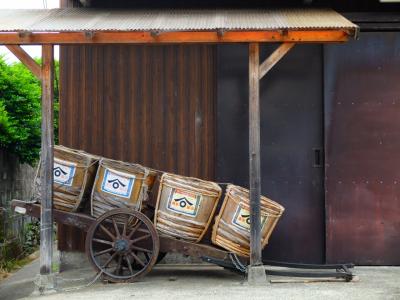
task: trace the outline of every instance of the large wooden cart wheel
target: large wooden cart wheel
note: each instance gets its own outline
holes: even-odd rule
[[[153,224],[145,215],[140,212],[122,208],[124,209],[114,209],[104,214],[93,223],[88,232],[86,238],[86,252],[91,263],[98,272],[102,272],[103,278],[112,282],[133,282],[150,271],[156,262],[159,254],[159,238],[156,230]]]

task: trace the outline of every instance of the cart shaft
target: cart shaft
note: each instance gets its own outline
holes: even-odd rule
[[[53,215],[54,221],[61,224],[73,226],[83,230],[83,231],[87,232],[90,226],[96,219],[83,213],[77,213],[69,212],[53,209]],[[39,204],[27,202],[19,200],[12,200],[11,205],[12,210],[16,212],[29,215],[36,218],[40,218],[40,214],[41,208]]]

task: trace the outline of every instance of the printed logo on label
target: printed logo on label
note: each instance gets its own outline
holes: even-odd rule
[[[119,196],[119,197],[130,198],[132,192],[133,186],[135,179],[135,175],[120,172],[110,169],[105,169],[103,181],[101,186],[101,190],[108,193]]]
[[[232,220],[232,224],[241,229],[246,229],[244,230],[250,231],[250,212],[246,209],[245,209],[240,206],[238,206]],[[266,222],[267,218],[266,216],[261,216],[261,227],[263,228]]]
[[[76,163],[60,160],[55,158],[54,160],[53,169],[53,182],[61,185],[68,186],[72,186],[73,180],[75,174],[76,168]]]
[[[179,189],[172,189],[169,198],[167,205],[167,209],[193,217],[197,216],[198,211],[202,197],[202,196]]]

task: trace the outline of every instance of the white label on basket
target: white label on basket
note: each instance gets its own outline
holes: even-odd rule
[[[54,158],[53,171],[53,179],[54,183],[66,186],[72,186],[73,181],[76,170],[76,163],[75,163]]]
[[[250,212],[246,209],[243,208],[239,205],[237,208],[232,220],[232,224],[237,227],[245,230],[250,231]],[[266,222],[267,218],[267,216],[261,216],[261,228],[263,228]]]
[[[22,207],[16,206],[14,210],[16,213],[25,214],[26,214],[26,208]]]
[[[196,217],[199,209],[200,203],[202,199],[202,196],[194,193],[191,193],[181,189],[177,189],[173,188],[170,193],[167,205],[167,209],[176,212],[187,215],[192,217]]]
[[[121,172],[106,168],[104,174],[103,183],[102,181],[101,190],[104,192],[119,196],[119,197],[130,198],[132,191],[135,179],[135,175]]]

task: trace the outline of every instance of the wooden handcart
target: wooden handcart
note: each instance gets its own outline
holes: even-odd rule
[[[97,273],[102,275],[104,279],[113,282],[132,282],[145,275],[150,271],[158,261],[164,257],[165,253],[174,252],[201,259],[206,261],[240,273],[245,274],[248,263],[248,259],[229,252],[207,243],[193,243],[166,236],[158,233],[151,219],[154,213],[154,208],[146,206],[140,211],[125,208],[109,210],[97,219],[85,213],[75,213],[54,209],[53,213],[55,222],[76,227],[86,232],[86,255]],[[318,269],[317,273],[313,271],[273,270],[266,269],[266,273],[273,275],[305,277],[326,277],[343,278],[348,282],[354,277],[349,269],[354,266],[350,264],[318,265],[288,263],[268,261],[262,261],[267,265],[279,266],[289,268],[312,270]],[[40,219],[40,204],[14,200],[12,200],[12,209],[16,212],[29,215]],[[333,269],[333,271],[320,272],[321,269]]]

